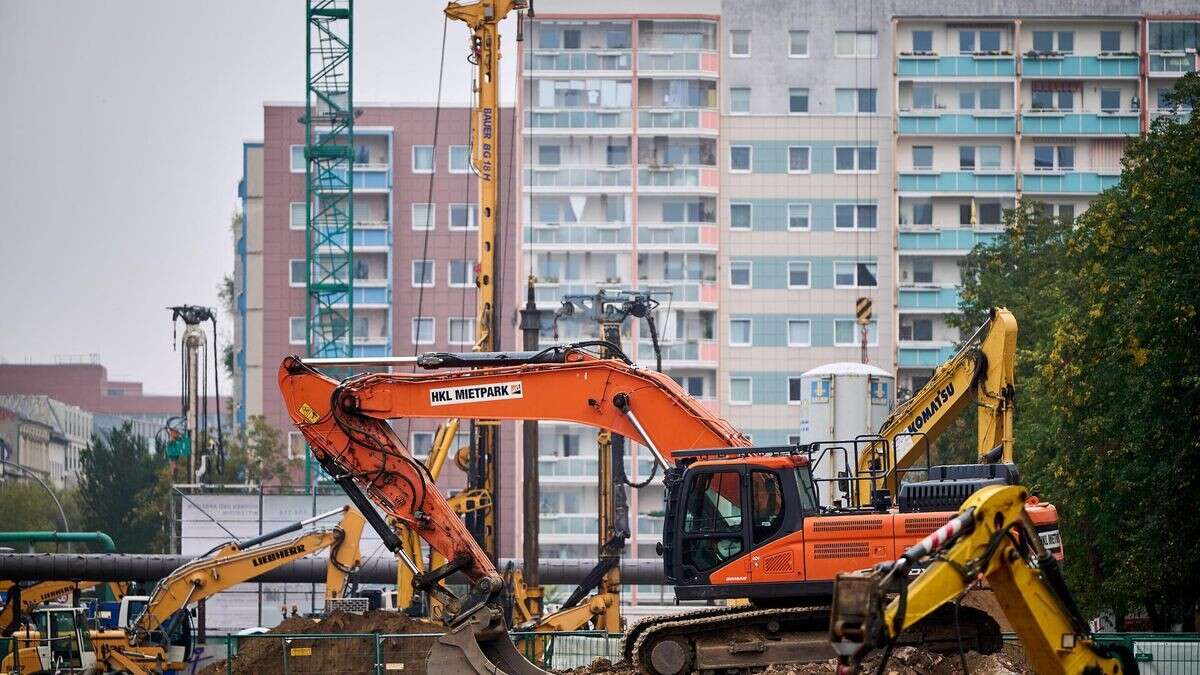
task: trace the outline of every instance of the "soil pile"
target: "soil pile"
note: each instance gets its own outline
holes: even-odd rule
[[[287,673],[343,673],[368,675],[374,673],[376,643],[374,638],[351,637],[343,638],[282,638],[273,636],[289,634],[319,635],[362,634],[441,634],[445,628],[439,624],[412,619],[400,612],[372,611],[360,615],[344,612],[334,612],[321,620],[294,617],[286,619],[268,633],[240,638],[237,653],[232,662],[232,674],[237,675],[278,674]],[[425,657],[436,637],[394,637],[379,640],[383,664],[403,664],[402,671],[425,675]],[[204,668],[200,675],[221,675],[227,672],[225,661],[220,661]]]

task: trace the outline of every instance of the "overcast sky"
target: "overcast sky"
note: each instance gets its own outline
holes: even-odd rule
[[[169,304],[200,304],[216,307],[218,282],[233,269],[233,244],[227,223],[238,206],[236,185],[241,173],[241,141],[262,138],[262,102],[304,100],[304,0],[115,0],[95,1],[0,0],[0,139],[0,361],[45,363],[57,355],[97,353],[112,378],[143,380],[150,393],[176,393],[179,380],[178,355],[172,352]],[[357,102],[432,102],[436,98],[444,3],[438,0],[355,0],[355,97]],[[466,103],[469,91],[466,26],[453,22],[448,26],[444,103]],[[512,40],[506,40],[504,83],[513,83]],[[224,337],[231,335],[232,322],[222,315]]]

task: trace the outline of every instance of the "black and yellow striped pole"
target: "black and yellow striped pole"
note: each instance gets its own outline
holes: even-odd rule
[[[869,324],[871,319],[872,309],[872,300],[868,297],[859,297],[856,302],[856,319],[860,327],[861,349],[861,362],[864,364],[868,363],[868,342]]]

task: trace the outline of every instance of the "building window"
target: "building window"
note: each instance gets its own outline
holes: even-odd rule
[[[801,443],[801,436],[798,434],[789,434],[787,437],[787,444],[791,446],[799,446]]]
[[[744,145],[730,145],[730,169],[731,173],[747,173],[751,172],[752,160],[752,147]]]
[[[730,203],[730,230],[748,230],[752,229],[752,205],[743,203]]]
[[[788,230],[793,231],[806,231],[810,229],[811,215],[811,205],[806,203],[789,203],[787,206]]]
[[[960,146],[960,170],[967,171],[973,171],[977,169],[995,170],[1000,168],[1001,154],[1001,148],[997,145],[988,145],[986,146]]]
[[[788,146],[788,173],[810,173],[811,169],[810,164],[810,159],[811,149],[807,146]]]
[[[729,336],[728,341],[730,346],[750,346],[752,343],[752,321],[749,319],[729,319]]]
[[[802,381],[802,377],[788,377],[787,381],[788,387],[788,405],[798,405],[801,403]]]
[[[411,206],[411,230],[431,230],[435,228],[436,222],[436,210],[434,204],[426,203],[413,203]]]
[[[933,222],[933,203],[930,199],[929,200],[916,201],[912,203],[912,224],[930,226]]]
[[[629,164],[629,146],[624,144],[610,144],[606,146],[606,163],[610,166],[621,166]]]
[[[305,157],[305,145],[290,145],[290,170],[294,173],[302,173],[306,172],[307,164]]]
[[[835,147],[835,173],[873,173],[877,171],[877,148],[869,147]]]
[[[448,169],[450,173],[457,174],[469,173],[469,146],[463,145],[451,145],[448,150]]]
[[[809,90],[806,88],[789,88],[789,112],[794,114],[805,113],[809,113]]]
[[[561,163],[561,147],[557,145],[544,144],[537,147],[537,164],[543,166],[559,166]]]
[[[752,378],[748,377],[743,377],[731,376],[729,379],[729,392],[728,399],[730,404],[737,405],[746,405],[752,403]]]
[[[296,317],[289,317],[289,344],[305,344],[307,339],[307,335],[306,318],[302,316]]]
[[[429,344],[433,344],[435,339],[435,320],[431,317],[413,317],[411,320],[411,329],[412,343],[420,345]]]
[[[701,398],[705,396],[705,386],[704,388],[705,378],[702,376],[671,376],[690,396]]]
[[[293,202],[289,204],[290,210],[290,214],[289,225],[290,229],[299,230],[304,230],[307,226],[307,216],[304,202]]]
[[[811,323],[807,320],[788,320],[787,325],[787,343],[789,347],[806,347],[811,345]]]
[[[932,40],[932,30],[914,30],[912,33],[912,52],[920,54],[933,53]]]
[[[730,288],[750,288],[752,284],[752,263],[749,261],[730,261],[729,274],[729,284]]]
[[[857,346],[861,344],[861,326],[856,320],[834,320],[834,346]],[[867,326],[867,340],[868,346],[878,346],[878,326],[877,321],[871,321]]]
[[[1042,171],[1074,171],[1074,147],[1070,145],[1034,145],[1034,169]]]
[[[307,263],[306,259],[291,259],[289,262],[289,285],[293,287],[302,287],[306,285],[307,281]]]
[[[933,110],[936,106],[936,91],[934,86],[926,84],[914,84],[912,87],[912,108],[916,110]]]
[[[927,284],[933,282],[933,260],[925,258],[917,258],[912,260],[912,267],[913,283],[923,283]]]
[[[878,286],[877,277],[877,264],[860,262],[834,262],[835,288],[859,288],[874,287]]]
[[[297,431],[288,432],[287,453],[287,459],[290,460],[298,459],[304,456],[306,444],[302,433]]]
[[[904,341],[920,341],[927,342],[933,340],[933,324],[932,319],[913,318],[902,321],[899,326],[899,340]]]
[[[465,259],[449,260],[448,269],[449,287],[462,288],[474,286],[472,271],[473,261]]]
[[[729,108],[730,114],[748,114],[750,111],[750,88],[730,88],[730,101]]]
[[[788,289],[805,289],[810,287],[810,271],[811,263],[807,261],[789,261],[787,264],[788,282]]]
[[[450,204],[448,209],[449,215],[449,230],[473,230],[478,229],[477,215],[478,211],[478,204]]]
[[[1100,52],[1119,52],[1121,49],[1121,31],[1117,30],[1100,30]]]
[[[835,89],[836,109],[838,114],[863,114],[876,112],[876,89]]]
[[[1121,92],[1119,89],[1100,89],[1100,103],[1101,111],[1110,113],[1119,112],[1120,108]]]
[[[730,44],[730,56],[743,58],[751,56],[751,35],[749,30],[729,30]]]
[[[845,58],[873,58],[877,56],[877,37],[876,32],[835,31],[834,50],[835,56]]]
[[[411,264],[411,285],[414,287],[432,287],[434,284],[434,260],[413,260]]]
[[[933,167],[933,146],[912,146],[912,159],[913,169],[918,170],[931,170]]]
[[[794,30],[789,31],[789,58],[807,58],[809,55],[809,50],[808,39],[809,35],[808,31]]]
[[[1000,87],[989,86],[984,86],[979,89],[979,108],[985,110],[1000,110],[1001,92]]]
[[[434,172],[434,159],[435,161],[434,147],[426,145],[414,145],[412,148],[412,172],[426,174]]]
[[[1055,91],[1039,88],[1035,88],[1031,96],[1031,109],[1036,110],[1073,110],[1074,106],[1074,92],[1070,90],[1063,90]]]
[[[1002,205],[998,202],[986,202],[977,204],[977,216],[978,224],[991,225],[999,225],[1003,223]]]
[[[410,452],[415,458],[423,460],[431,454],[435,436],[434,432],[422,431],[415,431],[410,433],[410,441],[409,448]]]
[[[1073,31],[1039,31],[1035,30],[1033,32],[1033,50],[1036,52],[1058,52],[1068,54],[1073,53],[1074,35]]]
[[[1001,48],[1001,34],[999,30],[992,29],[976,30],[962,30],[959,34],[959,53],[970,54],[980,52],[999,52]]]
[[[873,230],[877,228],[878,222],[878,208],[876,204],[835,204],[835,230]]]
[[[466,317],[462,318],[448,318],[448,343],[454,345],[466,345],[474,343],[475,331],[475,318]]]

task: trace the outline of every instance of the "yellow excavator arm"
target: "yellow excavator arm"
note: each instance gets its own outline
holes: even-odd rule
[[[156,629],[180,609],[292,562],[330,548],[326,582],[326,599],[343,597],[347,575],[361,563],[359,544],[364,522],[363,516],[349,505],[338,510],[318,516],[244,542],[228,542],[205,556],[192,561],[178,568],[157,584],[144,611],[130,628],[137,635],[144,635]],[[335,528],[314,530],[289,540],[273,543],[262,543],[279,535],[340,512],[343,518]]]
[[[870,501],[873,487],[881,487],[896,495],[900,476],[925,455],[930,444],[955,421],[970,402],[978,406],[977,450],[981,460],[999,447],[999,455],[987,459],[1007,463],[1013,462],[1014,374],[1018,322],[1006,308],[992,308],[990,319],[968,339],[954,357],[937,368],[929,382],[895,409],[884,422],[878,434],[883,439],[859,456],[857,496],[861,507]]]
[[[1066,585],[1054,556],[1046,552],[1024,508],[1029,492],[1023,486],[986,486],[964,501],[958,516],[906,551],[900,559],[863,572],[838,574],[835,584],[830,630],[832,646],[839,655],[843,671],[852,672],[868,651],[892,644],[906,630],[944,605],[958,601],[977,580],[987,581],[1037,673],[1047,675],[1086,673],[1116,675],[1138,673],[1131,654],[1096,644]],[[933,560],[922,574],[908,583],[915,564]]]

